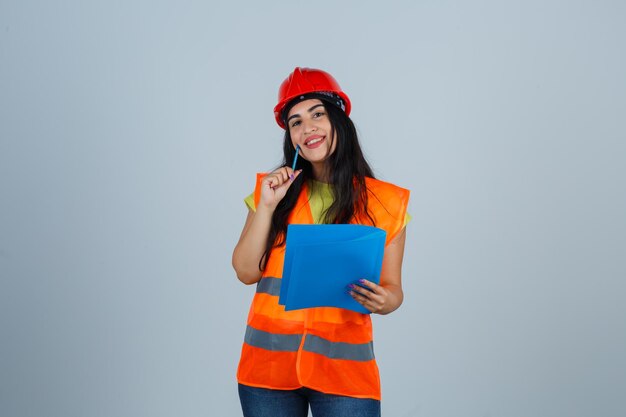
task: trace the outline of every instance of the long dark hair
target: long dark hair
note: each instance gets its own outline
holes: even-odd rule
[[[366,160],[360,146],[356,129],[351,119],[340,109],[332,104],[324,102],[324,106],[330,121],[331,127],[330,137],[333,141],[335,131],[337,144],[335,150],[326,161],[329,172],[329,180],[334,197],[333,202],[326,212],[323,222],[327,224],[337,224],[348,223],[355,217],[368,219],[371,224],[375,225],[374,219],[370,214],[367,207],[368,199],[365,177],[375,178],[373,172]],[[313,178],[313,169],[311,163],[302,158],[298,158],[296,169],[302,169],[302,173],[296,178],[284,197],[277,206],[272,216],[270,229],[264,253],[259,263],[259,269],[263,270],[273,248],[282,246],[285,242],[287,227],[287,220],[297,201],[305,181]],[[285,132],[283,148],[284,158],[280,166],[291,165],[295,156],[295,150],[292,143],[288,127]]]

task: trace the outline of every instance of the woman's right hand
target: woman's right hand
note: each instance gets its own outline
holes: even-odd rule
[[[291,167],[284,166],[265,176],[261,183],[261,192],[260,203],[273,211],[278,204],[284,197],[288,189],[296,178],[300,174],[302,170],[293,171]]]
[[[259,264],[264,254],[268,237],[271,229],[271,222],[274,211],[279,202],[283,199],[296,177],[301,174],[301,169],[295,172],[289,167],[282,167],[265,176],[261,181],[261,193],[260,200],[256,206],[256,211],[250,210],[238,243],[234,249],[232,263],[239,279],[246,284],[252,284],[258,282],[261,278],[262,273],[259,269]]]

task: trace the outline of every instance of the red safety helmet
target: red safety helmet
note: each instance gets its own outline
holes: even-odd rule
[[[349,98],[341,89],[338,83],[329,73],[317,69],[296,67],[292,73],[284,80],[279,89],[278,98],[278,104],[275,106],[274,111],[276,121],[281,128],[285,129],[285,125],[282,117],[282,113],[286,105],[293,99],[303,94],[315,92],[327,92],[334,93],[340,96],[345,106],[344,113],[349,116],[351,109],[351,104]]]

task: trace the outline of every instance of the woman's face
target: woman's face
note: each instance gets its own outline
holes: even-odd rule
[[[318,99],[308,99],[298,103],[291,108],[287,116],[287,125],[294,148],[300,144],[300,155],[313,164],[319,163],[323,163],[326,158],[333,153],[336,147],[336,134],[331,139],[331,124],[323,102]]]

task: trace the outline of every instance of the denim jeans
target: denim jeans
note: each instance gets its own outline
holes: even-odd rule
[[[239,384],[239,395],[244,417],[307,417],[309,405],[313,417],[380,417],[380,401],[372,399],[364,399],[323,393],[307,388],[301,388],[294,390],[277,390],[253,387]]]

